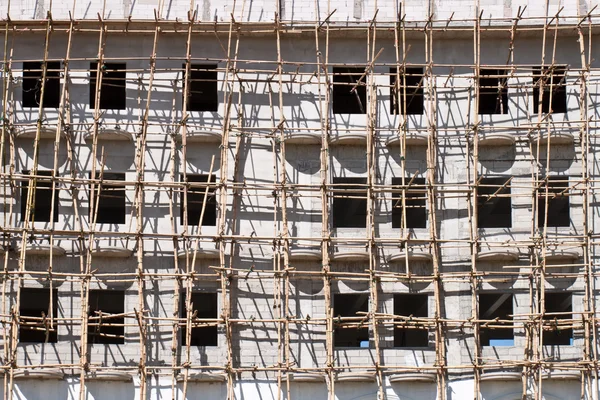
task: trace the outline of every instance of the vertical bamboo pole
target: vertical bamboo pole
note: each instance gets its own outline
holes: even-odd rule
[[[103,19],[100,23],[98,47],[98,59],[96,71],[96,83],[94,92],[95,104],[94,111],[93,134],[91,165],[91,176],[92,180],[90,185],[89,206],[94,212],[90,214],[90,233],[88,237],[88,243],[85,266],[81,273],[83,275],[81,283],[81,340],[79,354],[80,352],[80,391],[79,396],[80,400],[85,400],[86,393],[85,389],[86,373],[89,369],[88,351],[88,333],[89,289],[91,277],[92,252],[94,244],[95,225],[97,217],[97,212],[96,189],[95,185],[96,179],[96,162],[99,121],[101,116],[100,107],[101,88],[103,76],[104,53],[106,44],[107,29]],[[101,174],[104,168],[104,161],[102,158]],[[100,185],[97,190],[98,196],[102,187]]]
[[[183,185],[179,184],[177,187],[176,194],[179,198],[179,205],[184,209],[182,222],[184,237],[187,232],[188,221],[187,220],[187,194],[188,190],[187,177],[186,153],[187,149],[186,143],[187,139],[187,121],[188,119],[187,108],[189,89],[189,81],[191,66],[191,45],[193,25],[196,17],[196,13],[193,9],[193,4],[191,4],[188,13],[186,45],[185,64],[185,68],[182,78],[183,85],[182,108],[181,120],[176,130],[181,132],[182,143],[180,163]],[[173,400],[175,400],[175,392],[177,383],[179,344],[179,322],[173,323],[172,342],[172,382]],[[171,178],[172,182],[179,182],[175,174],[177,158],[177,132],[172,135],[171,144]],[[173,318],[180,318],[180,296],[182,287],[181,280],[177,278],[174,290]],[[173,236],[174,265],[176,274],[181,274],[182,270],[179,264],[179,259],[178,255],[179,243],[178,236]],[[171,201],[170,206],[170,215],[172,231],[175,232],[176,228],[173,213],[173,206]],[[189,371],[186,367],[183,371],[184,383],[184,392],[187,386]],[[189,319],[186,312],[186,326],[189,332]],[[188,267],[188,257],[186,257],[186,272]],[[189,354],[189,344],[186,352]]]
[[[3,194],[8,198],[7,190],[11,194],[10,198],[15,199],[13,182],[14,166],[14,144],[12,136],[8,137],[12,129],[8,114],[10,109],[10,105],[12,98],[12,84],[13,78],[12,74],[13,38],[10,34],[11,23],[8,17],[4,23],[4,33],[3,58],[2,69],[3,73],[2,120],[0,142],[0,158],[2,161],[2,169],[3,173],[2,182]],[[9,314],[8,306],[10,298],[7,294],[9,273],[8,272],[9,254],[5,250],[3,260],[2,303],[2,313],[5,315]],[[12,343],[12,336],[16,333],[12,330],[13,325],[5,322],[3,317],[2,330],[4,360],[8,360],[10,356],[10,351],[11,347],[5,344]],[[13,385],[12,373],[3,373],[3,398],[8,399],[12,391]],[[11,201],[9,207],[8,215],[5,208],[3,212],[4,221],[11,225],[13,221],[13,201]],[[7,140],[9,147],[9,154],[8,173],[4,164]]]
[[[149,60],[150,68],[146,101],[145,108],[141,124],[141,131],[138,137],[137,146],[138,153],[136,159],[136,179],[134,203],[136,222],[137,271],[138,301],[138,310],[134,309],[140,332],[140,359],[139,363],[140,381],[140,400],[146,399],[147,383],[147,372],[146,368],[147,348],[146,340],[147,336],[147,326],[145,316],[145,303],[144,299],[145,293],[144,256],[144,238],[143,234],[144,226],[143,216],[144,200],[145,164],[146,145],[148,130],[148,122],[154,81],[156,68],[156,58],[160,29],[157,17],[154,34],[152,53]]]
[[[20,322],[20,310],[21,291],[24,281],[26,258],[29,230],[34,230],[35,215],[33,210],[34,206],[37,183],[39,152],[39,143],[41,135],[41,129],[44,112],[43,106],[46,84],[48,55],[52,30],[52,20],[48,18],[45,30],[45,38],[43,54],[40,99],[38,109],[38,117],[36,125],[36,133],[34,141],[34,154],[28,182],[28,190],[25,217],[23,223],[20,255],[18,263],[19,274],[17,287],[16,300],[11,313],[13,315],[12,324],[12,334],[10,344],[10,362],[14,365],[18,365],[17,354],[18,338],[18,334]],[[12,400],[13,396],[14,382],[14,369],[10,368],[10,388],[8,400]]]

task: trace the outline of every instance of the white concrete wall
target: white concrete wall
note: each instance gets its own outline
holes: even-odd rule
[[[367,128],[365,115],[341,116],[327,111],[320,115],[317,77],[305,84],[283,84],[283,110],[264,82],[277,65],[274,36],[241,38],[237,77],[247,81],[234,83],[231,122],[253,131],[253,137],[243,137],[239,151],[239,171],[234,175],[236,136],[227,143],[228,171],[220,171],[220,144],[189,144],[185,162],[178,144],[173,156],[169,125],[182,119],[181,60],[166,60],[185,55],[185,33],[159,37],[157,72],[151,96],[144,181],[169,183],[172,155],[176,181],[181,172],[208,173],[214,156],[213,174],[250,185],[240,198],[235,229],[232,209],[234,198],[229,190],[226,205],[226,233],[270,238],[282,231],[281,222],[274,223],[273,199],[251,185],[271,183],[281,171],[280,156],[267,136],[283,111],[289,130],[320,130],[322,117],[328,118],[333,136]],[[437,182],[451,188],[467,183],[466,130],[475,122],[472,102],[474,78],[470,69],[454,65],[472,63],[472,39],[435,39],[433,56],[437,64],[432,84],[437,92],[437,114],[409,117],[410,130],[426,130],[428,117],[437,125]],[[480,149],[477,171],[481,174],[516,175],[513,206],[513,228],[479,230],[482,246],[526,240],[531,236],[531,175],[538,162],[524,131],[519,130],[515,147]],[[76,32],[68,80],[74,157],[72,165],[68,163],[65,140],[61,140],[57,171],[64,177],[74,168],[76,177],[85,179],[98,159],[82,136],[92,128],[93,113],[88,104],[89,64],[98,54],[98,35]],[[377,84],[376,184],[389,185],[393,177],[401,176],[401,157],[405,157],[407,173],[424,175],[427,165],[424,147],[412,147],[403,155],[384,144],[395,132],[401,118],[390,113],[388,68],[396,64],[393,39],[383,36],[376,47],[384,49],[370,78]],[[104,53],[105,59],[130,58],[126,68],[140,70],[127,75],[127,110],[105,112],[100,120],[103,127],[119,127],[137,135],[147,94],[152,37],[131,34],[108,36]],[[72,323],[58,328],[58,344],[18,344],[19,366],[57,363],[72,366],[79,363],[80,280],[57,278],[59,317],[74,318]],[[441,244],[441,270],[466,273],[472,267],[466,197],[443,193],[437,200],[438,237],[443,241],[460,240],[463,246]],[[277,325],[266,322],[234,324],[233,367],[270,367],[278,362]],[[574,145],[554,147],[549,168],[542,153],[539,164],[551,174],[576,177],[582,174],[581,144],[578,137],[579,89],[576,72],[568,73],[568,113],[551,116],[555,124],[577,136]],[[233,318],[273,319],[279,315],[274,306],[275,287],[272,278],[234,280],[229,287]],[[21,108],[21,61],[39,58],[44,44],[41,35],[21,33],[14,36],[12,59],[14,81],[9,89],[15,126],[33,125],[39,117],[36,110]],[[290,327],[290,356],[299,368],[326,368],[325,327],[294,323]],[[500,124],[518,127],[538,121],[531,104],[532,91],[521,86],[531,80],[519,69],[509,81],[509,114],[481,117],[484,128],[491,130]],[[183,233],[179,220],[179,204],[164,191],[145,190],[142,222],[145,233]],[[147,365],[163,372],[149,381],[150,398],[171,397],[171,381],[162,368],[171,364],[171,326],[149,326]],[[320,198],[301,189],[299,198],[288,200],[291,235],[319,240],[322,228]],[[247,2],[243,14],[239,3],[207,1],[194,3],[202,20],[228,21],[231,12],[240,20],[273,21],[275,1]],[[316,145],[287,145],[284,166],[290,184],[320,184],[320,148]],[[94,345],[90,351],[90,364],[103,367],[129,367],[135,373],[140,351],[138,328],[128,326],[124,345]],[[322,318],[326,316],[323,282],[292,279],[288,314],[300,318]],[[274,253],[271,239],[237,242],[225,260],[238,269],[272,270]],[[382,363],[396,367],[433,366],[436,361],[432,335],[427,349],[395,349],[391,329],[381,329]],[[20,381],[14,391],[17,399],[76,398],[79,392],[76,371],[66,367],[69,378],[58,382]],[[367,169],[364,146],[338,146],[329,151],[330,177],[365,177]],[[88,193],[84,189],[75,194],[68,185],[60,187],[60,218],[55,230],[77,230],[76,210],[86,230],[89,226]],[[175,280],[145,277],[145,299],[148,315],[165,318],[173,315]],[[466,280],[443,282],[443,317],[464,321],[472,316],[470,284]],[[522,277],[499,284],[483,283],[481,290],[509,290],[515,293],[514,313],[530,313],[527,275],[532,250],[523,245],[517,265],[522,266]],[[236,384],[236,399],[278,399],[274,373],[243,373]],[[283,37],[282,59],[300,64],[299,71],[315,72],[316,49],[313,36]],[[102,142],[108,171],[125,172],[127,181],[136,180],[135,143]],[[173,240],[145,240],[143,266],[150,273],[174,273]],[[433,285],[425,283],[384,282],[379,285],[377,311],[393,313],[393,293],[421,292],[429,295],[429,314],[434,315]],[[369,61],[365,39],[332,38],[328,62],[364,65]],[[446,359],[450,368],[474,363],[472,328],[448,332]],[[189,130],[223,130],[225,63],[221,62],[218,112],[190,112]],[[135,247],[134,237],[101,234],[107,232],[134,230],[137,222],[132,213],[134,189],[127,189],[127,224],[98,226],[97,243]],[[68,254],[53,260],[54,272],[79,272],[81,247],[75,235],[58,235],[55,240]],[[139,380],[130,383],[87,383],[88,399],[138,397]],[[363,21],[373,14],[374,1],[331,1],[335,21]],[[153,18],[154,1],[107,3],[106,18]],[[217,348],[192,348],[191,366],[223,366],[226,361],[225,334],[220,328]],[[435,384],[385,384],[389,399],[436,399]],[[522,66],[540,64],[542,43],[540,38],[520,37],[515,44],[514,63]],[[523,360],[524,329],[515,329],[515,346],[482,349],[486,361]],[[375,365],[375,349],[335,349],[335,366]],[[213,36],[194,36],[192,55],[199,63],[223,58],[223,51]],[[503,65],[508,57],[508,38],[483,38],[481,62]],[[553,238],[584,234],[582,196],[571,196],[571,226],[549,231]],[[376,237],[388,239],[399,238],[400,229],[392,228],[390,202],[377,198]],[[554,62],[580,68],[577,37],[566,35],[558,40]],[[338,399],[373,399],[378,385],[338,383],[335,390]],[[138,306],[136,283],[116,283],[111,275],[92,280],[92,288],[125,287],[127,312]],[[471,398],[473,391],[471,374],[460,376],[451,368],[448,399]],[[580,278],[571,280],[548,279],[548,288],[574,291],[573,310],[580,313],[585,282]],[[481,390],[484,400],[520,397],[520,382],[508,384],[485,384]],[[574,361],[583,357],[582,332],[575,332],[575,345],[547,347],[544,354]],[[93,259],[92,268],[107,274],[136,271],[136,259],[122,260]],[[430,6],[440,18],[457,9],[464,18],[474,13],[473,1],[434,1]],[[579,398],[579,381],[544,385],[545,399]],[[283,17],[299,21],[315,19],[315,11],[304,1],[285,0]],[[30,140],[18,139],[15,144],[15,172],[33,167],[33,147]],[[46,14],[48,2],[11,4],[11,19],[25,19]],[[192,384],[187,398],[226,398],[224,384]],[[294,384],[291,389],[292,398],[326,399],[326,384]],[[401,267],[389,264],[386,257],[401,251],[396,243],[377,246],[376,267],[386,271]],[[482,8],[500,16],[512,16],[523,2],[482,2]],[[162,12],[167,19],[184,18],[190,3],[180,0],[167,3]],[[102,9],[102,2],[78,2],[74,17],[93,19]],[[61,61],[66,53],[66,35],[58,32],[52,36],[49,57]],[[39,169],[52,170],[54,143],[44,141],[40,146]],[[333,293],[367,292],[368,284],[345,281],[333,283]],[[425,63],[423,40],[410,38],[409,63]],[[419,1],[405,1],[405,11],[411,19],[425,19],[429,12]],[[367,239],[366,229],[331,229],[334,238]],[[590,74],[590,114],[595,116],[599,76],[596,70]],[[27,258],[25,271],[43,271],[49,266],[48,258]],[[219,233],[215,227],[203,227],[203,247],[212,248]],[[195,281],[194,288],[221,293],[220,285],[206,278]],[[394,4],[379,1],[379,18],[394,20]],[[334,270],[364,272],[365,263],[334,263]],[[565,5],[564,15],[591,9],[596,2]],[[5,201],[5,210],[18,210],[21,199],[17,190]],[[54,2],[53,18],[65,18],[71,5]],[[300,262],[293,265],[298,270],[320,270],[320,262]],[[20,219],[2,217],[2,227],[22,228]],[[44,124],[56,124],[58,114],[46,109]],[[26,280],[26,286],[42,287],[48,283],[44,278]],[[595,229],[599,209],[593,201],[590,229]],[[412,238],[429,239],[429,229],[417,229]],[[530,4],[526,15],[544,15],[544,10]],[[16,268],[18,253],[10,251],[8,268]],[[200,261],[196,270],[207,273],[212,262]],[[169,204],[174,204],[175,230],[170,227]],[[297,69],[288,65],[283,79],[292,79]],[[594,161],[588,167],[592,178],[599,174]],[[594,157],[598,145],[594,138],[590,151]],[[7,285],[13,295],[17,282],[13,280]],[[47,229],[51,224],[36,222],[36,228]],[[425,265],[410,265],[416,270],[429,271]],[[320,8],[318,12],[321,19],[330,12]],[[480,262],[477,268],[497,268]],[[332,252],[344,250],[344,246],[333,246]],[[73,206],[73,195],[78,199],[78,210]],[[4,1],[0,15],[7,14]],[[550,42],[545,56],[550,60]]]

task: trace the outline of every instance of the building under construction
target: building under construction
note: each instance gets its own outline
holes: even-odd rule
[[[1,112],[0,231],[0,371],[4,399],[128,399],[517,400],[598,399],[600,395],[596,268],[600,255],[600,157],[600,53],[598,0],[93,0],[1,0],[0,5]]]

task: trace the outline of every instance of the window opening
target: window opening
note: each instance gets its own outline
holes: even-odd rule
[[[365,314],[358,314],[359,312],[368,313],[368,308],[369,294],[334,294],[334,347],[369,347],[369,332],[368,323]],[[353,321],[342,321],[342,317],[354,317]]]
[[[192,321],[202,322],[196,320],[209,319],[217,319],[218,306],[217,297],[217,293],[191,293],[192,313],[195,317]],[[191,327],[191,346],[217,346],[218,342],[218,337],[217,326],[205,326],[201,327]],[[182,322],[181,328],[182,340],[183,345],[187,347],[187,327],[185,322]],[[183,292],[181,307],[181,318],[186,318],[186,294]]]
[[[35,181],[35,190],[33,194],[33,207],[30,213],[30,221],[46,222],[50,222],[52,207],[52,182],[43,178],[37,178]],[[31,181],[33,186],[33,178],[21,182],[21,221],[25,221],[27,203],[28,199],[29,183]],[[56,187],[54,198],[54,209],[53,222],[58,222],[59,191]],[[37,170],[37,177],[52,177],[52,171],[41,171]],[[23,171],[23,175],[30,175],[30,171]]]
[[[187,222],[189,226],[197,226],[200,221],[205,195],[207,195],[206,204],[204,214],[202,221],[202,226],[216,226],[217,210],[217,205],[214,186],[216,179],[215,175],[210,175],[210,185],[214,185],[206,192],[206,185],[209,180],[209,174],[187,174],[188,182],[194,184],[187,189],[187,214],[185,212],[183,199],[180,206],[180,220],[182,225],[184,222],[184,217],[187,215]],[[182,198],[186,193],[182,191]],[[182,174],[181,178],[182,182],[184,178]]]
[[[50,289],[44,288],[21,288],[19,313],[22,321],[19,325],[19,341],[23,343],[57,343],[57,330],[58,326],[55,320],[52,329],[50,329]],[[52,295],[52,314],[55,319],[57,315],[57,290],[53,288]]]
[[[427,221],[426,197],[427,193],[424,187],[425,183],[425,178],[411,178],[408,177],[404,179],[406,185],[410,184],[406,191],[405,203],[406,211],[406,227],[410,229],[417,228],[426,228]],[[392,194],[392,228],[401,228],[403,215],[402,208],[402,191],[396,187],[402,185],[402,177],[392,178],[392,184],[397,191]]]
[[[396,294],[394,297],[394,314],[406,317],[423,318],[428,317],[428,299],[427,295],[413,294]],[[394,347],[427,347],[429,343],[428,340],[428,332],[426,328],[419,323],[414,323],[410,328],[406,328],[396,325],[394,329]]]
[[[338,228],[355,227],[362,228],[366,227],[367,205],[367,190],[365,186],[367,182],[366,178],[333,178],[333,183],[336,185],[333,190],[333,227]]]
[[[104,63],[101,68],[102,78],[100,88],[100,102],[99,109],[126,110],[126,63]],[[91,109],[95,109],[97,73],[97,63],[90,63],[90,70],[89,103]]]
[[[479,86],[479,114],[508,114],[508,91],[506,70],[498,69],[480,69]]]
[[[548,206],[547,211],[547,227],[570,227],[570,210],[568,177],[548,177],[547,183],[548,189],[548,198],[546,203],[546,186],[544,185],[538,189],[538,227],[543,228],[546,214],[546,205]]]
[[[107,181],[125,181],[125,173],[119,173],[103,172],[102,176],[103,181],[98,197],[98,184],[95,185],[93,196],[90,192],[90,198],[98,200],[96,222],[100,223],[125,224],[126,207],[125,185],[110,184],[104,183]],[[92,220],[95,210],[95,205],[90,203],[90,217]],[[96,179],[100,179],[100,173],[96,172]]]
[[[514,333],[511,322],[504,322],[512,319],[513,309],[513,295],[506,293],[479,293],[479,320],[490,320],[499,319],[490,323],[486,326],[485,322],[480,322],[480,341],[482,346],[514,346]]]
[[[88,343],[93,344],[123,344],[125,331],[124,326],[124,309],[125,295],[124,291],[112,290],[89,290],[89,306],[88,339]]]
[[[366,84],[367,76],[362,76],[365,72],[365,68],[347,67],[333,67],[333,82],[332,105],[334,114],[366,114]]]
[[[406,74],[403,78],[403,70],[398,74],[396,68],[390,68],[390,74],[391,98],[391,109],[393,114],[404,114],[404,104],[406,104],[406,115],[420,115],[424,114],[424,79],[423,68],[419,67],[408,67],[404,70]]]
[[[504,177],[496,177],[492,178],[482,178],[478,187],[478,228],[508,228],[512,227],[512,212],[510,178]]]
[[[553,330],[543,330],[543,345],[573,345],[573,328],[559,329],[560,320],[565,320],[572,319],[572,293],[559,293],[545,292],[545,313],[560,313],[556,315],[544,315],[545,325],[553,325]]]
[[[28,107],[35,108],[39,107],[41,96],[42,86],[45,86],[44,93],[43,106],[50,108],[58,108],[60,103],[60,80],[61,62],[48,61],[46,63],[47,69],[46,74],[45,85],[42,85],[43,67],[43,62],[23,62],[22,102],[23,107]]]
[[[543,85],[542,102],[542,113],[567,113],[566,73],[566,67],[562,66],[557,67],[538,67],[533,69],[533,112],[538,113],[539,107],[540,85]],[[552,104],[550,104],[550,97],[552,97]]]
[[[210,111],[214,112],[218,111],[218,80],[217,65],[204,65],[194,64],[190,66],[190,72],[188,84],[187,107],[187,111]],[[183,66],[185,75],[185,63]]]

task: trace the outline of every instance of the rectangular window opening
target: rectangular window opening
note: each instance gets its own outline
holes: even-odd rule
[[[366,228],[367,204],[367,190],[366,188],[367,178],[333,178],[333,183],[336,185],[333,190],[333,228]]]
[[[478,228],[512,228],[512,214],[510,178],[504,177],[494,177],[492,178],[482,178],[478,187]]]
[[[428,296],[417,294],[396,294],[394,297],[394,314],[399,316],[420,318],[424,318],[428,317]],[[394,347],[428,347],[429,344],[427,328],[418,323],[414,323],[407,327],[401,327],[395,324],[394,331]]]
[[[415,178],[411,180],[408,176],[404,181],[407,186],[411,182],[410,189],[407,189],[404,203],[406,208],[406,227],[410,229],[419,228],[426,228],[427,224],[426,193],[425,186],[425,178]],[[397,192],[392,193],[392,228],[402,228],[402,219],[404,214],[402,208],[402,192],[396,187],[402,185],[402,177],[392,178],[392,184]]]
[[[125,320],[122,314],[124,314],[125,292],[118,290],[91,290],[89,291],[88,334],[88,344],[124,344],[125,340],[124,336],[125,332],[124,326]],[[110,315],[118,315],[113,317]]]
[[[398,74],[396,68],[390,68],[391,108],[393,114],[420,115],[424,114],[424,76],[422,67],[408,67],[403,71],[402,69]],[[406,103],[406,112],[404,109]]]
[[[32,208],[30,212],[30,221],[46,222],[50,222],[52,210],[54,208],[53,222],[58,222],[58,217],[59,191],[56,186],[54,196],[54,202],[52,202],[52,182],[49,180],[42,180],[40,178],[32,179],[21,182],[21,221],[25,221],[30,181],[35,190],[32,194],[33,198]],[[37,170],[37,177],[52,177],[52,171],[41,171]],[[23,175],[29,175],[31,171],[23,171]]]
[[[334,294],[334,347],[369,348],[369,331],[367,319],[363,320],[366,314],[357,314],[360,312],[367,313],[369,306],[369,294]],[[351,321],[342,321],[337,317],[354,317],[355,319]]]
[[[366,114],[367,105],[366,86],[367,75],[363,76],[365,72],[365,68],[349,67],[333,67],[333,81],[332,104],[334,114]],[[352,89],[357,85],[355,89]]]
[[[102,175],[103,182],[100,191],[98,194],[98,183],[94,187],[94,194],[90,193],[90,197],[96,200],[97,204],[90,203],[90,219],[92,220],[97,207],[96,223],[124,224],[126,217],[126,206],[125,185],[108,184],[104,183],[106,181],[125,181],[125,173],[116,173],[104,172]],[[100,179],[100,173],[96,173],[96,178]]]
[[[542,99],[542,113],[567,113],[566,71],[566,66],[556,66],[554,67],[544,67],[543,69],[539,67],[533,69],[533,113],[538,113],[539,107],[540,86],[543,86]]]
[[[498,69],[480,69],[479,86],[479,114],[508,114],[508,91],[506,70]]]
[[[100,69],[102,76],[100,88],[100,100],[99,109],[126,110],[126,63],[104,63]],[[94,109],[96,105],[96,93],[97,75],[98,63],[90,63],[90,70],[89,102],[90,108]]]
[[[187,111],[209,111],[214,112],[218,111],[218,76],[216,64],[210,65],[193,64],[191,66],[188,84],[187,107]],[[185,76],[185,64],[183,64],[184,74]]]
[[[217,293],[197,293],[191,293],[192,313],[196,317],[194,321],[205,319],[218,319],[218,308]],[[218,346],[218,335],[217,326],[204,326],[202,327],[191,327],[191,335],[190,346]],[[184,346],[187,346],[187,327],[184,321],[181,326],[182,342]],[[181,318],[186,318],[186,296],[183,292],[180,315]]]
[[[560,329],[559,320],[572,319],[572,293],[546,293],[545,295],[545,313],[562,313],[555,315],[544,315],[544,319],[546,321],[546,326],[553,325],[553,329],[543,331],[543,345],[572,345],[573,335],[573,328]],[[555,321],[556,324],[552,324],[550,321]]]
[[[21,288],[19,312],[21,319],[21,323],[19,326],[19,341],[23,343],[56,343],[58,326],[55,320],[51,329],[50,324],[50,289],[42,288]],[[57,297],[58,291],[53,288],[52,295],[52,314],[55,319],[57,316]]]
[[[512,325],[512,323],[502,321],[512,320],[513,308],[513,295],[506,293],[481,293],[479,296],[479,320],[493,320],[497,318],[500,320],[491,322],[486,327],[484,322],[480,322],[480,341],[482,346],[514,346],[514,332],[512,326],[508,327],[502,327],[502,325]]]
[[[548,195],[546,201],[546,184],[537,189],[538,197],[538,227],[543,228],[545,221],[546,209],[546,205],[548,206],[547,211],[547,227],[570,227],[570,207],[568,187],[569,188],[568,177],[548,177],[547,185],[548,189]]]
[[[23,62],[22,100],[23,107],[38,108],[40,104],[42,88],[44,86],[44,90],[43,107],[52,108],[58,108],[60,103],[60,82],[61,62],[53,61],[48,61],[46,64],[46,74],[45,85],[42,84],[43,70],[43,62]]]
[[[185,211],[183,197],[186,193],[182,191],[182,200],[180,206],[180,221],[183,226],[185,216],[187,216],[187,223],[190,227],[199,225],[206,193],[206,203],[202,220],[202,226],[216,226],[217,212],[217,205],[214,186],[210,187],[206,192],[206,185],[209,180],[209,174],[187,174],[188,183],[194,184],[187,189],[187,214]],[[214,185],[216,181],[216,175],[210,175],[210,185]],[[180,179],[183,182],[185,176],[181,175]]]

